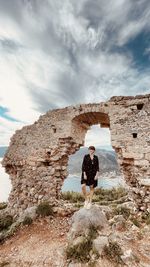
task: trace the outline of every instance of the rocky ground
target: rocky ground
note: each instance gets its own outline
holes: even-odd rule
[[[70,227],[69,225],[70,217],[59,217],[53,218],[46,217],[48,218],[44,218],[38,219],[28,226],[23,226],[11,237],[4,242],[0,247],[0,266],[21,267],[32,266],[37,267],[48,266],[46,267],[53,266],[60,266],[58,267],[67,266],[64,253],[64,249],[67,245],[67,233]]]
[[[76,204],[67,202],[61,207],[55,207],[55,216],[38,217],[29,225],[21,225],[14,234],[1,243],[0,248],[0,267],[4,266],[13,267],[26,267],[30,266],[35,267],[58,267],[80,267],[89,266],[101,267],[99,266],[108,267],[124,266],[133,267],[150,267],[150,226],[144,222],[140,223],[140,225],[136,226],[137,222],[133,217],[134,211],[132,203],[126,203],[129,208],[130,206],[131,214],[127,214],[126,210],[122,208],[122,214],[114,214],[112,207],[107,206],[103,206],[93,202],[91,209],[87,210],[83,206],[82,202],[78,208]],[[94,227],[90,236],[90,243],[85,243],[85,237],[89,239],[89,230],[91,225]],[[125,206],[125,202],[124,204],[119,204]],[[89,259],[87,262],[87,255]]]

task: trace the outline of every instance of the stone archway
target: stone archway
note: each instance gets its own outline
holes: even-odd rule
[[[144,96],[126,97],[120,96],[111,98],[108,102],[82,104],[48,111],[46,114],[40,116],[38,120],[31,125],[25,126],[21,129],[16,131],[10,140],[9,147],[4,156],[2,164],[6,171],[10,176],[12,187],[8,200],[8,209],[13,213],[18,214],[23,210],[38,203],[43,200],[55,201],[58,200],[64,179],[68,176],[67,167],[69,155],[75,153],[84,143],[84,139],[86,132],[92,124],[99,124],[103,127],[109,127],[111,136],[111,143],[117,154],[120,169],[129,185],[132,186],[134,192],[138,194],[137,203],[140,205],[149,205],[150,167],[149,169],[150,159],[150,127],[150,95],[142,95]]]

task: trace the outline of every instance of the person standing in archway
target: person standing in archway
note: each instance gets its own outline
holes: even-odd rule
[[[82,191],[85,198],[84,207],[88,209],[91,207],[92,200],[94,192],[94,188],[97,187],[98,183],[99,167],[99,161],[98,156],[94,154],[95,152],[95,147],[93,146],[89,146],[88,151],[89,149],[89,153],[84,156],[82,164],[82,172],[81,179]],[[86,186],[89,186],[90,188],[90,192],[88,195],[86,191]]]

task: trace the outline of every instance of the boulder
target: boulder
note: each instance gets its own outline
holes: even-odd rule
[[[123,208],[121,207],[126,208],[127,208],[133,213],[137,212],[136,211],[136,204],[134,202],[128,201],[129,202],[125,202],[117,205],[117,208]]]
[[[121,258],[125,264],[127,264],[135,260],[133,253],[131,249],[124,251],[124,253],[122,256],[121,254]]]
[[[19,221],[20,223],[23,222],[26,216],[31,218],[33,221],[37,216],[36,209],[38,208],[35,206],[31,206],[33,207],[28,207],[27,209],[20,213],[20,215],[18,219],[18,223]]]
[[[83,207],[79,210],[77,211],[73,214],[71,223],[72,225],[68,234],[68,238],[71,239],[75,237],[75,236],[79,236],[81,234],[87,234],[89,229],[91,225],[98,228],[99,229],[101,229],[107,226],[108,226],[108,222],[104,212],[101,209],[98,205],[92,205],[90,209],[87,209]]]
[[[93,246],[99,253],[101,256],[104,246],[109,244],[108,239],[108,237],[106,236],[98,236],[97,238],[93,240]]]

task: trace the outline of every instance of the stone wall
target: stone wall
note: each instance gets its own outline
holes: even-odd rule
[[[44,200],[48,200],[53,202],[59,201],[60,197],[61,188],[65,179],[68,175],[67,168],[69,156],[78,150],[84,145],[85,135],[91,125],[98,124],[102,127],[106,127],[110,129],[112,146],[116,151],[120,168],[128,184],[132,187],[133,191],[137,197],[137,204],[142,207],[146,208],[149,204],[150,172],[150,94],[146,95],[128,96],[115,96],[106,102],[83,104],[79,104],[74,106],[70,106],[60,109],[49,110],[46,114],[40,116],[38,120],[31,125],[25,126],[15,132],[11,138],[9,146],[3,158],[2,165],[10,176],[12,187],[8,200],[8,208],[12,213],[17,214],[28,207],[32,206]]]

